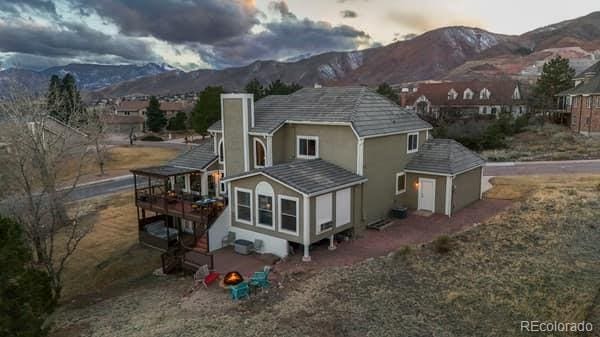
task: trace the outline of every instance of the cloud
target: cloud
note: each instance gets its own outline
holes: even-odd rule
[[[340,13],[343,18],[354,18],[358,17],[358,15],[355,11],[349,10],[342,10]]]
[[[408,28],[414,32],[424,32],[436,28],[447,26],[456,25],[481,26],[481,22],[478,20],[473,18],[447,13],[444,15],[429,11],[418,12],[414,11],[406,11],[393,11],[387,14],[388,20],[407,28]]]
[[[287,4],[285,1],[271,1],[269,4],[269,9],[273,11],[278,12],[281,16],[283,18],[287,17],[288,18],[296,18],[296,16],[292,13],[291,13]]]
[[[27,10],[35,11],[35,12],[48,14],[57,15],[56,8],[54,2],[49,0],[2,0],[0,3],[0,11],[9,12],[15,14],[20,14],[22,11]]]
[[[68,23],[58,26],[37,25],[27,21],[16,20],[11,23],[0,21],[0,51],[49,57],[72,57],[96,55],[117,57],[130,60],[146,60],[155,59],[156,56],[145,42],[131,38],[115,35],[107,35],[81,24]]]
[[[132,36],[152,36],[165,41],[176,43],[194,42],[208,44],[246,34],[259,22],[256,17],[258,12],[253,1],[248,0],[111,0],[72,0],[76,6],[83,6],[93,10],[104,19],[113,22],[120,30],[124,34]]]
[[[372,44],[371,37],[366,33],[347,25],[334,26],[329,23],[321,21],[315,21],[288,16],[280,21],[266,23],[264,26],[265,30],[259,33],[240,37],[215,44],[212,48],[205,48],[200,51],[209,62],[219,67],[242,65],[255,60],[273,59],[280,60],[300,55],[321,53],[334,50],[352,50]]]

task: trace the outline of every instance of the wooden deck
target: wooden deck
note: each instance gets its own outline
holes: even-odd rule
[[[224,203],[218,201],[210,205],[204,206],[197,206],[194,202],[180,198],[152,196],[137,197],[136,204],[137,206],[146,210],[152,211],[156,213],[169,215],[202,224],[206,224],[219,215],[224,208]]]

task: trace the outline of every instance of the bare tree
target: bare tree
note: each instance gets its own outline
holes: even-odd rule
[[[84,131],[97,129],[96,120],[88,116],[83,108],[73,114],[68,125],[53,118],[48,115],[44,98],[28,97],[12,97],[0,103],[0,143],[6,144],[4,150],[0,155],[0,189],[4,191],[4,200],[0,201],[0,207],[24,226],[24,231],[33,251],[35,264],[46,270],[52,279],[53,298],[58,299],[61,293],[63,272],[67,261],[72,256],[81,241],[92,228],[82,223],[79,209],[69,208],[71,200],[69,196],[78,185],[84,165],[94,153],[98,135]]]

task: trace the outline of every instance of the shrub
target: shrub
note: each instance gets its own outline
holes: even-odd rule
[[[452,248],[452,241],[450,237],[446,235],[442,235],[434,240],[433,243],[433,247],[436,252],[442,254],[448,253]]]
[[[142,141],[163,141],[164,139],[158,136],[154,135],[146,135],[141,138]]]
[[[173,117],[169,119],[167,127],[167,130],[174,131],[185,130],[186,126],[187,116],[185,112],[180,111]]]

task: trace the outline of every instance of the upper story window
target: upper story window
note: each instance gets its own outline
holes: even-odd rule
[[[470,89],[468,88],[464,91],[463,95],[463,99],[468,100],[474,99],[473,98],[473,91]]]
[[[418,151],[418,144],[419,134],[417,133],[409,133],[407,139],[407,153],[413,153]]]
[[[318,137],[312,136],[297,136],[297,158],[306,159],[311,159],[318,158],[319,154],[319,141]]]
[[[454,89],[451,89],[448,93],[448,100],[455,100],[457,98],[458,94]]]
[[[223,140],[222,138],[219,142],[218,149],[218,153],[219,163],[223,163],[224,161],[224,147]]]
[[[254,139],[254,166],[258,168],[263,167],[265,166],[266,160],[266,148],[264,144],[261,140],[258,139]]]
[[[480,97],[478,97],[482,100],[487,100],[489,99],[491,95],[490,91],[486,88],[485,88],[480,91]]]
[[[586,108],[591,108],[592,106],[592,96],[588,96],[586,102]]]

